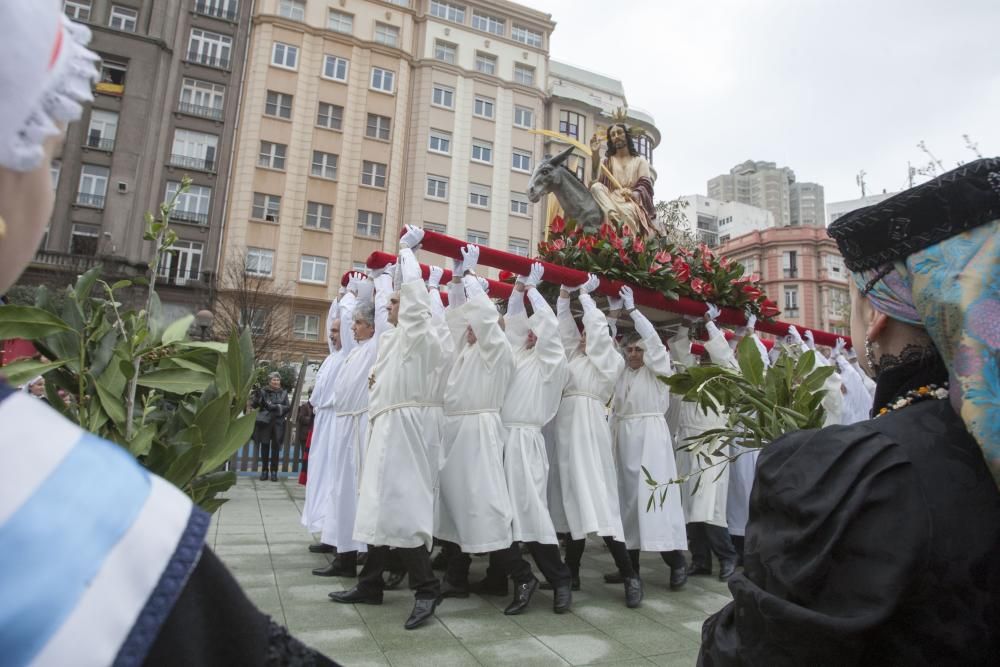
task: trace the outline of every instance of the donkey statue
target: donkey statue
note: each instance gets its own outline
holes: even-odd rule
[[[554,156],[541,160],[536,167],[530,179],[527,196],[531,202],[536,203],[547,193],[553,193],[564,210],[566,219],[575,221],[585,232],[595,233],[603,222],[604,214],[586,186],[562,164],[573,151],[571,146],[564,151]]]

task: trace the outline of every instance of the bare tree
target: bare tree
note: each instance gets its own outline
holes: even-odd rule
[[[289,305],[289,288],[268,276],[270,270],[264,272],[260,257],[252,257],[245,248],[231,253],[222,272],[217,292],[215,330],[226,335],[233,330],[240,332],[248,328],[253,342],[255,362],[273,358],[275,353],[280,351],[284,342],[290,339],[292,334],[292,314]]]
[[[658,222],[662,225],[665,237],[676,246],[693,249],[697,246],[697,240],[687,225],[684,210],[690,205],[686,200],[678,198],[670,201],[661,200],[655,204]]]

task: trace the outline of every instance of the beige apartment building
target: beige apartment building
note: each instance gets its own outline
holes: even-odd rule
[[[454,3],[431,0],[340,0],[333,3],[310,0],[261,0],[255,5],[223,243],[223,262],[241,262],[248,272],[271,282],[290,312],[294,327],[286,351],[321,357],[325,350],[324,315],[345,271],[362,265],[373,250],[394,251],[401,226],[409,222],[484,244],[528,255],[542,235],[542,212],[528,203],[525,193],[531,172],[544,144],[532,131],[545,112],[548,40],[554,25],[548,15],[503,0]]]

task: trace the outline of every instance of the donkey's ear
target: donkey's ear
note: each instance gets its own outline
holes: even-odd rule
[[[561,165],[566,159],[573,151],[575,147],[571,146],[562,152],[558,154],[554,157],[549,160],[550,164],[556,166]]]

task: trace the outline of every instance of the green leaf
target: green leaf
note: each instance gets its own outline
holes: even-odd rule
[[[111,327],[103,336],[97,346],[96,350],[91,348],[90,372],[95,376],[99,376],[104,373],[115,352],[116,346],[120,338],[120,332],[116,327]]]
[[[33,340],[62,332],[70,332],[74,331],[73,327],[62,319],[40,308],[29,306],[9,306],[3,306],[2,315],[0,319],[0,340],[19,338]]]
[[[237,474],[233,471],[219,471],[195,477],[190,484],[191,495],[194,502],[200,505],[206,500],[211,499],[218,493],[223,493],[237,483]]]
[[[126,412],[121,391],[115,392],[111,382],[117,379],[114,375],[119,370],[114,366],[110,366],[103,376],[95,381],[91,380],[102,408],[111,420],[124,428],[124,423],[126,419]],[[108,374],[112,376],[109,381]],[[119,372],[116,377],[121,377]]]
[[[175,459],[163,475],[163,477],[178,487],[182,489],[189,483],[196,473],[201,463],[201,457],[204,449],[204,445],[193,445]]]
[[[138,457],[148,455],[158,428],[153,424],[144,424],[141,428],[137,429],[128,445],[128,449],[134,456]]]
[[[213,449],[225,447],[225,439],[229,417],[230,400],[227,394],[208,402],[195,414],[194,423],[201,431],[206,445],[206,454],[210,457]]]
[[[184,357],[176,356],[172,356],[164,360],[164,361],[177,366],[177,367],[201,373],[212,373],[211,369],[188,359]]]
[[[228,501],[230,499],[224,498],[212,498],[197,502],[200,508],[207,513],[212,514]]]
[[[166,327],[162,335],[161,344],[168,345],[184,340],[187,336],[187,332],[194,320],[194,315],[188,315],[175,321]]]
[[[129,287],[133,285],[133,280],[124,279],[117,281],[111,285],[111,290],[113,291],[124,288]]]
[[[81,303],[85,301],[90,297],[94,286],[100,278],[101,271],[103,267],[99,265],[92,268],[79,277],[73,289],[76,296],[76,301]]]
[[[185,348],[200,349],[205,349],[224,354],[228,351],[228,346],[224,343],[213,341],[195,341],[185,340],[178,342],[180,346]]]
[[[3,367],[2,372],[8,382],[12,385],[20,385],[40,375],[43,375],[49,371],[59,368],[65,365],[66,361],[47,362],[49,363],[28,359],[21,359]],[[5,306],[4,311],[11,306]]]
[[[756,344],[751,336],[745,336],[737,346],[737,354],[740,370],[744,378],[754,385],[762,385],[764,377],[764,363]]]
[[[249,441],[253,431],[256,419],[256,412],[254,411],[228,423],[228,428],[225,435],[224,446],[220,448],[212,447],[211,454],[207,455],[200,470],[204,473],[213,470],[230,458]]]
[[[187,369],[165,369],[155,371],[142,375],[138,381],[138,385],[144,387],[182,395],[205,390],[213,379],[211,374],[198,372]]]

